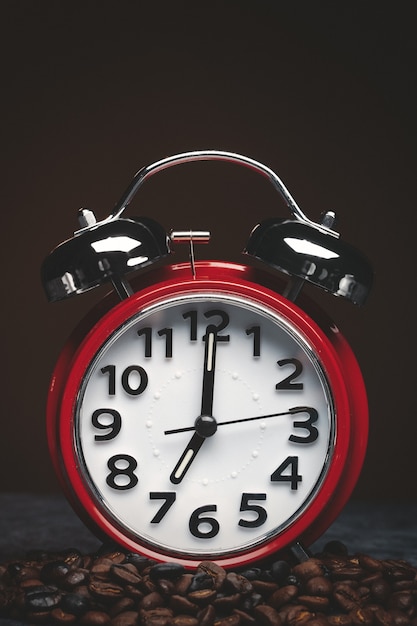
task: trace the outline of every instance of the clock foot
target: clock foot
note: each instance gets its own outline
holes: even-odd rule
[[[308,549],[303,546],[300,542],[295,542],[295,543],[291,545],[290,550],[291,553],[294,558],[300,563],[308,560],[312,556]]]

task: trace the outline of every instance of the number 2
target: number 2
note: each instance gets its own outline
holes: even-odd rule
[[[288,365],[293,366],[293,371],[285,378],[280,382],[275,385],[276,390],[303,390],[303,382],[293,382],[302,374],[303,368],[302,363],[298,359],[294,358],[285,358],[276,362],[281,368]]]

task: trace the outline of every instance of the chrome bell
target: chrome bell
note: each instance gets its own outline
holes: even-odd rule
[[[244,252],[276,269],[296,278],[295,287],[289,297],[291,300],[295,298],[304,281],[309,282],[335,295],[340,296],[360,305],[364,303],[372,286],[373,274],[370,263],[359,251],[336,236],[332,233],[299,219],[270,218],[260,223],[253,230]],[[324,215],[321,225],[331,229],[335,218],[334,212],[329,212]]]
[[[118,218],[100,222],[96,222],[94,215],[89,209],[80,209],[79,218],[82,228],[71,238],[58,245],[43,262],[41,270],[42,281],[49,301],[58,301],[76,294],[83,293],[106,282],[111,282],[121,298],[131,295],[130,287],[123,277],[132,271],[144,268],[170,253],[169,239],[164,229],[155,221],[147,217],[133,218]]]

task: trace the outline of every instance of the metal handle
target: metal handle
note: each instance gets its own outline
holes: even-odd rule
[[[143,168],[136,173],[131,183],[115,207],[110,216],[102,222],[110,221],[119,217],[130,203],[143,183],[153,175],[173,166],[186,163],[198,161],[210,161],[210,160],[227,162],[242,165],[262,175],[267,178],[281,195],[294,217],[328,234],[338,237],[340,235],[325,225],[311,221],[303,212],[297,204],[290,193],[276,173],[263,164],[246,156],[230,152],[214,150],[203,150],[182,153],[165,158]]]

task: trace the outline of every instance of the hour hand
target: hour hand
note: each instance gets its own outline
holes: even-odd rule
[[[174,484],[179,484],[182,480],[203,443],[205,438],[196,431],[191,438],[170,476],[170,481]]]
[[[174,484],[178,484],[181,482],[201,447],[206,438],[213,436],[217,429],[217,422],[212,416],[199,416],[195,422],[195,431],[170,476],[170,481]]]

